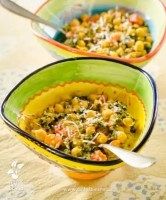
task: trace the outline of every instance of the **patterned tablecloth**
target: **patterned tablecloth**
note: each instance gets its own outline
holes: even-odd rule
[[[0,200],[66,200],[64,199],[73,200],[138,200],[166,200],[166,124],[166,64],[165,60],[166,50],[166,42],[160,52],[145,68],[155,79],[157,83],[159,94],[159,111],[156,125],[153,131],[152,135],[142,151],[143,154],[153,156],[157,158],[157,163],[153,166],[144,170],[140,170],[125,166],[114,171],[103,178],[92,181],[86,181],[78,182],[67,177],[57,168],[42,160],[35,155],[10,134],[9,130],[0,119]],[[55,61],[36,41],[32,34],[29,22],[22,19],[9,13],[0,7],[0,95],[0,103],[4,99],[5,95],[10,91],[13,86],[29,73],[38,68],[50,62]],[[20,0],[19,2],[27,8],[32,10],[42,2],[39,0]]]

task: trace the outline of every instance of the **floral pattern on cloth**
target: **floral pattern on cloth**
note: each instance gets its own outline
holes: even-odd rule
[[[76,194],[75,195],[75,196],[79,196],[84,195],[84,198],[80,198],[80,199],[85,200],[166,200],[166,178],[156,177],[157,176],[143,175],[139,175],[137,178],[133,179],[128,179],[121,181],[116,181],[106,185],[104,183],[103,185],[99,184],[95,185],[91,184],[86,185],[82,185],[78,183],[74,183],[68,186],[68,185],[58,191],[58,193],[55,193],[56,200],[62,200],[64,199],[66,191],[69,198],[72,193]],[[55,167],[56,166],[51,166],[49,170],[49,172],[53,174],[55,177],[57,174],[64,178],[64,175],[59,168]]]
[[[160,129],[159,130],[160,132],[165,134],[166,124],[166,119],[165,115],[166,107],[166,99],[160,99],[159,102],[158,115],[157,120],[156,127]]]
[[[19,163],[15,160],[11,163],[11,168],[9,169],[7,173],[10,176],[10,180],[9,185],[1,190],[0,199],[1,200],[29,200],[33,193],[32,185],[28,184],[24,184],[20,178],[19,176],[20,172],[24,165],[25,164]]]
[[[139,177],[134,180],[127,180],[120,182],[116,182],[112,183],[110,191],[106,191],[105,194],[105,200],[150,200],[165,200],[166,198],[166,179],[164,178],[160,178],[152,176],[142,175],[139,176]]]

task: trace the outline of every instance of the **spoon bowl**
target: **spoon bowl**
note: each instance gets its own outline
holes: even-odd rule
[[[57,30],[63,34],[65,34],[65,31],[59,27],[59,25],[54,22],[54,23],[47,21],[44,19],[35,14],[34,14],[20,6],[12,1],[8,0],[0,0],[0,4],[5,8],[11,12],[22,17],[29,19],[38,23],[43,24],[52,28],[55,30]]]
[[[149,167],[155,163],[156,161],[156,159],[152,157],[149,157],[141,155],[137,153],[133,152],[117,147],[114,146],[110,144],[103,144],[99,145],[99,147],[107,149],[113,153],[117,156],[124,162],[129,165],[136,168],[145,168]]]

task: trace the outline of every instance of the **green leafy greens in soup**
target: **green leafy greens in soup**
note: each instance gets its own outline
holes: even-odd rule
[[[112,153],[98,147],[101,144],[110,143],[113,145],[124,148],[130,149],[133,147],[136,129],[135,123],[136,121],[127,110],[127,106],[119,101],[114,101],[110,99],[107,99],[107,96],[103,94],[92,94],[88,96],[74,96],[69,99],[55,104],[46,108],[41,115],[24,116],[27,122],[26,132],[28,132],[40,141],[48,145],[53,148],[58,149],[65,153],[73,156],[91,160],[100,161],[105,161],[115,159],[115,157]]]
[[[132,12],[126,9],[112,9],[110,10],[99,14],[91,15],[82,15],[80,19],[75,18],[68,24],[63,28],[66,32],[66,39],[64,42],[66,45],[85,51],[108,55],[113,57],[132,58],[136,58],[144,56],[151,50],[153,41],[149,28],[142,16],[136,12]]]

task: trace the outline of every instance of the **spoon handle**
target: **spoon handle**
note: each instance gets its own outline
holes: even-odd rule
[[[35,21],[42,24],[46,25],[56,30],[58,30],[64,34],[65,34],[65,31],[58,27],[59,26],[55,24],[47,21],[36,15],[27,10],[13,2],[9,0],[0,0],[1,5],[8,10],[16,14],[25,18],[30,19],[33,21]]]
[[[144,168],[148,167],[152,165],[156,162],[156,159],[152,157],[149,157],[141,155],[137,153],[133,152],[117,147],[114,146],[109,144],[101,144],[99,147],[105,148],[109,150],[116,155],[123,161],[127,164],[133,167],[138,168]]]

